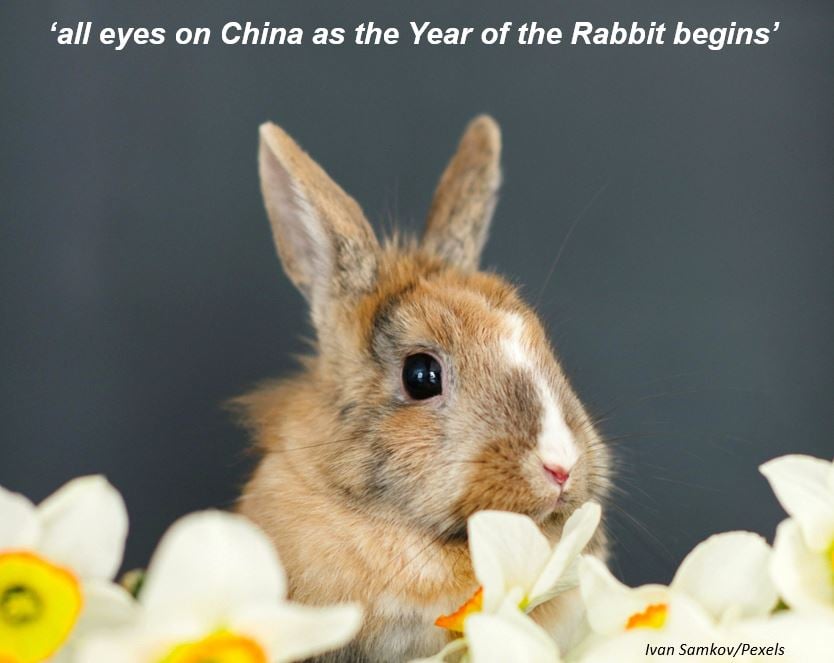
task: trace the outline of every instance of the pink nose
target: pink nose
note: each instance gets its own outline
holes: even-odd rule
[[[570,471],[559,465],[549,466],[545,464],[545,470],[549,475],[558,485],[563,486],[568,480],[570,476]]]

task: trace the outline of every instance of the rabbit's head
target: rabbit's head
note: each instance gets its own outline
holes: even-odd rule
[[[543,525],[561,523],[577,505],[605,493],[609,454],[559,364],[540,321],[505,279],[478,269],[479,255],[486,239],[500,181],[500,131],[492,118],[478,117],[469,125],[435,192],[425,232],[420,240],[392,240],[380,245],[360,207],[281,128],[269,123],[261,127],[259,161],[262,190],[277,249],[286,272],[308,301],[317,338],[317,355],[309,360],[307,374],[321,419],[311,424],[329,432],[328,442],[313,449],[318,477],[357,507],[419,527],[440,540],[453,541],[466,537],[466,517],[483,508],[525,513]]]

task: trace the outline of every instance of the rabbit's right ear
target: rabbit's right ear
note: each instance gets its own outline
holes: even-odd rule
[[[318,325],[334,303],[367,291],[375,282],[379,245],[359,205],[349,196],[277,125],[265,122],[260,128],[259,169],[262,192],[278,253],[286,273],[310,303],[314,322]]]
[[[501,149],[501,134],[498,124],[490,116],[482,115],[471,121],[460,141],[457,151],[445,169],[433,198],[422,243],[426,249],[450,263],[466,270],[476,269],[486,240],[501,181],[500,157]]]

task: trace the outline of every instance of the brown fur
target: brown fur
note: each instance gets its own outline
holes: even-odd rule
[[[483,508],[500,509],[529,514],[555,542],[568,515],[587,499],[603,500],[607,489],[608,454],[557,362],[539,320],[507,282],[493,274],[474,271],[497,190],[499,141],[495,122],[482,118],[471,125],[436,194],[429,228],[423,243],[392,241],[380,248],[358,206],[282,131],[270,124],[262,128],[261,169],[263,190],[278,248],[288,274],[310,300],[317,337],[316,352],[297,376],[265,385],[235,401],[263,457],[241,498],[239,510],[260,525],[274,540],[289,577],[291,598],[313,604],[359,600],[366,608],[366,622],[358,640],[331,660],[392,661],[433,654],[448,638],[432,621],[462,603],[475,589],[465,538],[466,517]],[[529,376],[496,356],[511,313],[523,320],[525,342],[555,396],[581,453],[557,508],[536,452],[542,407]],[[418,352],[433,352],[443,363],[444,396],[414,403],[404,395],[400,379],[404,357]],[[569,597],[538,610],[538,618],[554,630],[572,623]],[[601,533],[592,546],[599,555],[605,552]]]

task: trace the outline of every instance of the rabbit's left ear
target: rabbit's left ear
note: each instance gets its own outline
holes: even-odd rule
[[[501,137],[499,126],[491,117],[484,115],[476,118],[469,124],[459,144],[458,149],[443,173],[433,199],[422,241],[424,248],[441,257],[451,264],[466,270],[477,269],[481,253],[486,240],[501,181],[500,161]]]

